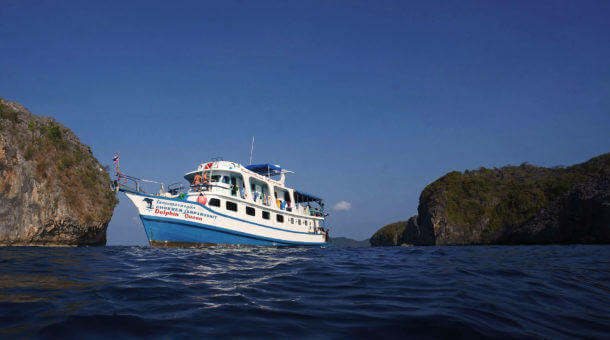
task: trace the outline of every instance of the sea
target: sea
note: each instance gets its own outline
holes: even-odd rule
[[[610,246],[575,245],[570,246],[473,246],[451,247],[325,248],[218,247],[192,248],[123,247],[119,246],[64,248],[28,247],[0,247],[0,338],[100,339],[165,338],[382,339],[575,338],[610,339]]]

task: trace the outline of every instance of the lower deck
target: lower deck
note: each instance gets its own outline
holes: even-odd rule
[[[274,214],[275,220],[271,220],[271,212],[267,213],[267,220],[271,223],[264,223],[265,217],[264,210],[251,216],[247,214],[244,205],[241,210],[234,201],[228,200],[221,201],[220,197],[216,198],[219,202],[223,202],[226,209],[208,204],[181,199],[146,194],[129,190],[121,189],[134,204],[138,210],[148,238],[151,245],[166,245],[174,243],[200,245],[214,245],[218,244],[229,245],[276,246],[318,246],[327,244],[328,234],[323,232],[312,223],[308,226],[304,224],[294,226],[290,224],[290,218],[283,219],[278,217],[284,215]]]

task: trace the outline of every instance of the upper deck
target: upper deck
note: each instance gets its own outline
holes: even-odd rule
[[[268,164],[263,164],[244,166],[238,163],[227,161],[215,161],[200,164],[196,170],[187,173],[184,177],[190,184],[189,194],[195,194],[204,193],[222,196],[290,214],[323,219],[325,214],[323,200],[318,197],[285,186],[285,175],[293,172],[282,168],[278,165]],[[311,203],[317,203],[318,207],[311,208]]]
[[[215,161],[213,162],[203,163],[198,166],[197,170],[189,172],[183,177],[190,183],[192,182],[196,174],[203,175],[203,172],[210,172],[210,173],[223,171],[230,172],[236,172],[268,182],[280,186],[284,187],[285,178],[284,174],[293,172],[282,169],[275,165],[265,164],[270,166],[267,174],[258,166],[252,167],[253,170],[247,169],[251,166],[242,166],[241,164],[227,161]],[[272,176],[277,176],[277,175],[281,176],[279,180],[272,179]]]

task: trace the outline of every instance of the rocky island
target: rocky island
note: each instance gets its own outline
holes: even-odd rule
[[[565,167],[544,168],[526,164],[490,169],[468,170],[464,172],[450,172],[427,186],[420,195],[418,214],[408,220],[387,225],[376,232],[370,240],[372,246],[423,245],[531,244],[570,244],[574,243],[593,244],[610,244],[610,153],[606,153],[581,164]]]
[[[106,230],[113,213],[114,208],[118,201],[110,187],[110,177],[93,155],[89,147],[85,145],[67,128],[52,118],[34,115],[18,103],[10,102],[0,98],[0,245],[78,246],[83,245],[106,245]]]

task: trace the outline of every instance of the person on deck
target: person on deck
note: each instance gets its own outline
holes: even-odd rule
[[[192,186],[199,186],[201,185],[202,177],[201,175],[197,174],[194,177]]]

